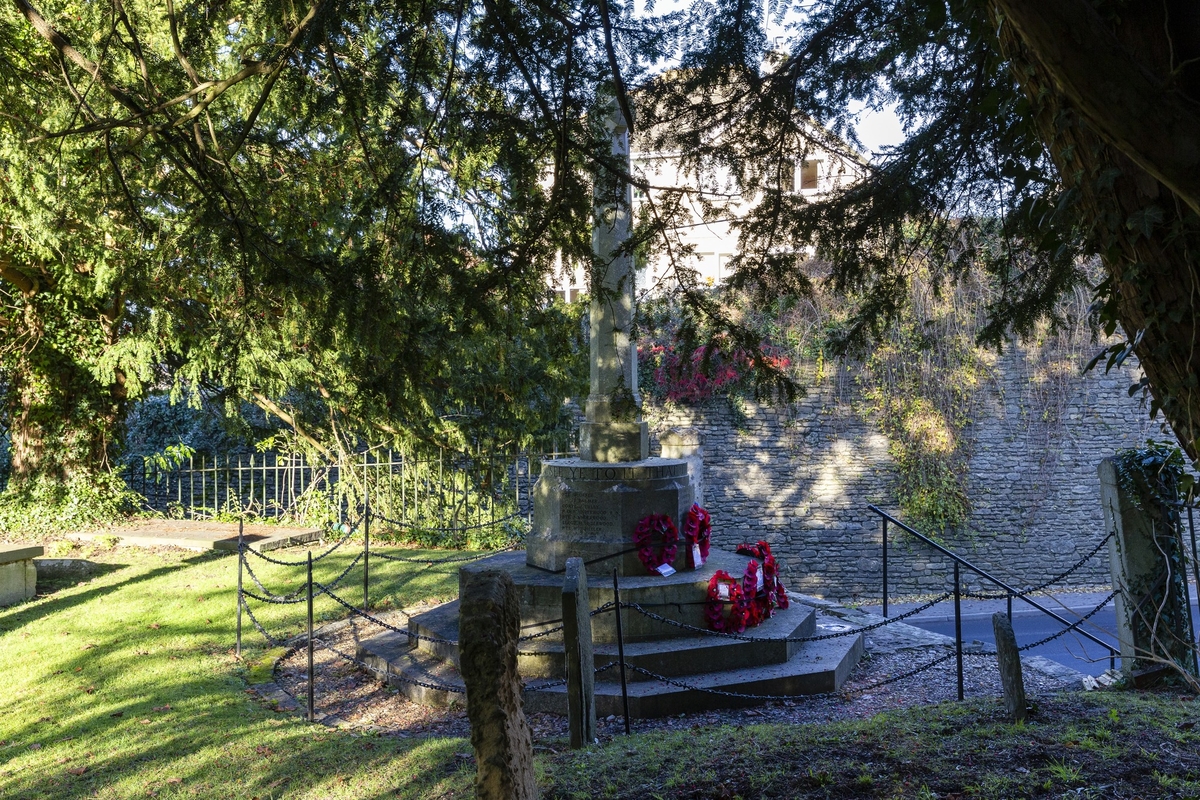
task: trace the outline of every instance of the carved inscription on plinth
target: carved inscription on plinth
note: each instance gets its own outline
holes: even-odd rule
[[[560,529],[572,539],[586,539],[604,537],[613,527],[612,517],[615,510],[612,505],[611,496],[607,498],[602,494],[568,492],[561,497]]]

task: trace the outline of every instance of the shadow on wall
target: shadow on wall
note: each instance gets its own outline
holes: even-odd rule
[[[858,391],[852,376],[841,366],[838,375],[811,387],[807,395],[788,407],[746,402],[736,414],[723,399],[698,407],[647,404],[646,415],[654,431],[692,427],[702,435],[706,501],[713,515],[715,543],[730,550],[743,541],[767,540],[780,559],[789,589],[841,600],[876,600],[881,591],[881,525],[866,505],[874,503],[902,518],[891,491],[896,476],[886,437],[858,412]],[[974,509],[963,530],[945,533],[946,545],[1016,584],[1033,585],[1069,567],[1104,535],[1095,470],[1102,457],[1162,434],[1126,390],[1139,374],[1136,364],[1107,375],[1096,371],[1074,381],[1050,420],[1038,410],[1038,390],[1026,353],[1014,346],[997,363],[996,380],[984,388],[979,417],[968,427],[972,452],[966,486]],[[889,579],[891,595],[939,593],[949,584],[950,562],[905,538],[891,540]],[[1097,557],[1074,576],[1075,586],[1100,586],[1109,583],[1107,561]]]

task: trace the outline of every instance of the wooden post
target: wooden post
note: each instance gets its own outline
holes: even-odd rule
[[[531,734],[523,712],[520,677],[517,670],[517,647],[520,625],[519,595],[509,573],[497,569],[475,572],[464,570],[460,572],[460,670],[467,692],[467,712],[471,727],[471,739],[477,767],[475,786],[478,800],[531,800],[537,796]]]
[[[583,561],[579,556],[567,559],[562,601],[568,704],[568,713],[570,746],[575,750],[591,744],[596,740],[596,722],[593,645],[586,573]]]
[[[1014,723],[1023,721],[1027,716],[1026,701],[1019,650],[1011,622],[1007,614],[997,611],[992,618],[996,642],[998,664],[1007,712]]]

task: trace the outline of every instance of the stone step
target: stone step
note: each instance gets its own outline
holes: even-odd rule
[[[747,666],[784,663],[797,653],[804,643],[785,641],[790,638],[811,636],[815,630],[815,612],[810,606],[794,603],[787,609],[777,610],[775,615],[758,626],[748,629],[745,634],[759,641],[750,641],[699,634],[666,638],[651,642],[633,642],[625,645],[626,661],[659,674],[674,677],[716,670],[736,669]],[[519,643],[519,666],[520,674],[533,677],[560,677],[564,675],[564,649],[560,633],[543,638]],[[416,633],[456,642],[458,636],[458,602],[453,601],[412,617],[408,627]],[[416,640],[416,647],[457,665],[458,648],[453,644]],[[618,649],[616,643],[595,643],[594,648],[596,669],[617,659]],[[374,639],[395,638],[392,647],[404,644],[409,637],[396,633],[385,633]],[[626,610],[624,619],[639,616],[635,610]],[[630,679],[645,680],[641,674],[634,673]]]
[[[706,627],[704,612],[708,583],[717,570],[725,570],[730,576],[741,580],[750,557],[713,547],[706,565],[698,570],[682,570],[666,577],[651,574],[627,575],[620,578],[621,600],[626,603],[636,603],[676,620],[701,628]],[[504,570],[511,575],[521,594],[522,632],[526,634],[557,626],[562,615],[563,574],[527,566],[525,552],[515,551],[495,555],[463,566],[462,571]],[[626,642],[656,641],[669,637],[689,635],[685,631],[656,622],[640,615],[627,615],[623,620],[623,637]],[[589,605],[594,609],[614,599],[612,577],[604,562],[587,566]],[[593,619],[593,638],[597,643],[617,641],[613,615],[602,615]]]
[[[861,634],[824,641],[805,643],[791,659],[781,664],[751,666],[687,676],[678,679],[685,687],[652,679],[627,681],[630,714],[634,718],[649,718],[724,708],[754,706],[768,701],[760,697],[740,697],[736,695],[800,696],[835,691],[845,682],[864,650]],[[443,707],[466,702],[464,694],[447,690],[462,688],[462,680],[453,665],[396,637],[389,642],[380,642],[376,636],[359,644],[358,658],[388,676],[389,683],[417,703]],[[566,713],[566,686],[536,688],[544,679],[531,679],[523,697],[526,712]],[[595,684],[597,715],[624,714],[617,667],[602,672]]]

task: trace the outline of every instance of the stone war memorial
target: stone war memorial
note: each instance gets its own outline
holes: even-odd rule
[[[524,551],[496,554],[461,567],[460,584],[465,586],[475,574],[501,570],[509,574],[520,596],[520,641],[517,664],[525,685],[523,701],[526,711],[568,712],[567,666],[569,643],[563,639],[564,587],[573,598],[586,579],[594,668],[595,714],[624,714],[618,654],[623,649],[629,717],[644,718],[760,702],[705,690],[754,695],[819,693],[839,689],[863,652],[862,635],[818,641],[795,641],[815,634],[815,608],[781,586],[778,568],[765,542],[743,542],[741,533],[712,518],[698,505],[686,447],[665,450],[684,457],[649,457],[649,437],[637,385],[636,344],[632,339],[635,291],[632,255],[622,249],[630,233],[631,186],[615,174],[601,174],[596,179],[593,245],[597,273],[590,313],[590,386],[578,457],[545,461],[535,490],[533,524]],[[379,671],[405,678],[392,683],[419,703],[448,704],[455,695],[419,684],[460,685],[459,600],[411,617],[408,634],[391,632],[362,641],[357,656]],[[606,122],[614,159],[629,165],[628,131],[624,118],[614,108]],[[612,609],[615,585],[619,586],[621,609]]]

